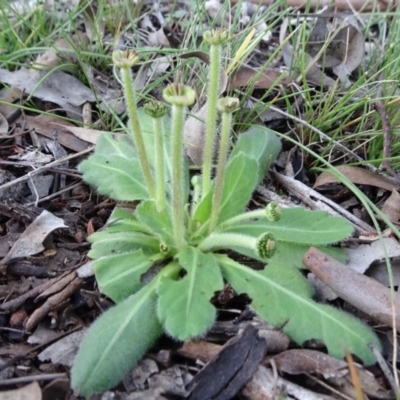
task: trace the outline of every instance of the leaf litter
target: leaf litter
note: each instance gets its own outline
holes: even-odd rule
[[[100,295],[90,272],[83,276],[74,270],[86,262],[85,255],[89,248],[86,238],[88,233],[101,229],[116,203],[96,196],[82,183],[76,167],[90,149],[100,131],[113,131],[101,118],[89,127],[82,126],[85,104],[93,105],[98,115],[124,114],[125,106],[120,100],[121,93],[115,78],[88,65],[83,67],[91,85],[77,79],[73,70],[52,70],[66,61],[75,62],[72,43],[89,47],[98,32],[106,38],[107,24],[96,25],[96,7],[88,7],[84,20],[86,33],[55,41],[49,49],[38,56],[30,68],[0,69],[0,81],[9,88],[2,90],[0,109],[0,134],[4,144],[4,171],[8,173],[8,186],[0,185],[1,201],[2,233],[7,239],[8,250],[1,261],[4,291],[0,317],[3,343],[14,346],[10,326],[23,333],[18,341],[23,342],[38,326],[54,332],[65,332],[85,326],[110,305],[110,301]],[[179,397],[202,398],[205,389],[213,389],[222,396],[211,394],[209,398],[230,398],[240,393],[250,399],[275,397],[277,382],[281,392],[301,398],[333,398],[328,392],[303,382],[299,385],[290,380],[290,375],[307,374],[323,380],[325,384],[349,396],[354,396],[347,363],[330,357],[318,350],[274,348],[271,337],[265,341],[261,337],[262,328],[247,324],[252,317],[247,308],[249,300],[234,296],[227,304],[214,300],[229,323],[218,332],[214,326],[203,340],[205,346],[199,351],[184,344],[185,351],[171,349],[170,345],[161,343],[149,354],[153,359],[151,372],[146,374],[146,363],[142,363],[127,375],[124,391],[117,394],[123,398],[162,398],[166,392]],[[265,68],[259,47],[232,72],[221,71],[222,90],[248,91],[252,97],[247,100],[257,107],[261,91],[276,95],[292,90],[305,79],[309,84],[329,90],[351,86],[356,68],[363,64],[365,38],[354,14],[329,9],[315,15],[304,54],[299,51],[299,46],[287,43],[283,46],[282,59],[272,68]],[[394,263],[399,256],[397,239],[386,237],[386,254],[380,241],[362,245],[361,234],[376,235],[375,229],[361,212],[360,203],[350,206],[332,196],[332,185],[339,183],[333,176],[322,172],[316,179],[314,188],[320,189],[324,184],[326,196],[309,188],[311,183],[273,174],[275,189],[279,185],[312,209],[326,209],[351,219],[361,243],[348,251],[350,266],[355,259],[362,270],[356,275],[346,266],[325,256],[314,266],[312,260],[318,253],[310,253],[305,264],[345,301],[349,302],[387,327],[393,325],[387,274],[375,268],[386,256]],[[47,389],[36,384],[34,376],[42,374],[43,383],[46,377],[58,386],[60,365],[70,366],[84,328],[46,346],[55,338],[47,337],[38,358],[42,363],[30,363],[22,383],[35,382],[11,392],[0,392],[0,398],[40,399]],[[399,220],[397,183],[385,175],[358,167],[344,165],[337,168],[352,182],[363,188],[378,187],[386,194],[382,210],[396,224]],[[143,42],[134,41],[135,45],[176,48],[182,44],[164,18],[169,8],[154,10],[144,7],[153,12],[153,18],[139,17],[141,29],[145,30]],[[273,28],[256,16],[264,10],[244,1],[240,20],[244,28],[251,21],[260,36],[260,46],[274,47],[278,41]],[[196,136],[186,138],[188,155],[197,166],[202,161],[202,104],[200,100],[188,131]],[[394,398],[389,387],[383,388],[381,372],[375,372],[375,376],[361,366],[357,366],[364,393],[372,398]],[[138,91],[170,70],[176,60],[169,56],[158,58],[141,71],[135,71],[142,80],[137,81]],[[48,261],[55,253],[63,255],[52,268],[58,277],[33,279],[29,267]],[[230,16],[219,2],[208,1],[205,8],[214,22],[229,26]],[[188,372],[170,359],[159,369],[162,351],[180,354],[192,363]],[[21,110],[18,106],[32,99],[43,114],[34,115]],[[21,259],[27,262],[22,268],[21,286],[15,286],[15,265]],[[46,172],[54,178],[44,190],[35,179]],[[62,147],[65,153],[57,155],[46,146],[44,137]],[[306,58],[306,73],[293,67],[295,58]],[[230,382],[217,381],[214,376],[220,372],[227,377],[232,373]],[[61,381],[60,385],[64,398],[75,398]],[[276,122],[277,131],[291,121],[285,117]],[[208,60],[199,51],[186,54],[199,58],[207,65]],[[252,201],[265,201],[264,191],[259,191]],[[129,377],[137,383],[142,375],[139,389],[128,385]],[[204,385],[190,393],[190,382]],[[273,376],[271,367],[274,363],[282,376]],[[1,378],[1,386],[12,385],[13,380]],[[76,260],[65,249],[76,252],[82,256]],[[336,1],[339,8],[346,9],[348,2]],[[370,266],[372,279],[363,275]],[[273,120],[259,116],[267,126]],[[223,348],[211,341],[226,342]],[[310,361],[317,367],[305,366],[305,361]],[[360,2],[354,1],[354,9],[361,7]],[[49,11],[55,5],[45,1]],[[368,8],[375,2],[361,2]],[[338,277],[332,276],[332,271],[341,271]],[[11,365],[23,360],[11,358]],[[232,364],[232,352],[238,357]],[[294,0],[288,5],[299,6]],[[32,10],[38,5],[31,1]],[[384,9],[387,2],[379,2]],[[393,190],[393,198],[386,196]],[[33,142],[35,149],[29,150]]]

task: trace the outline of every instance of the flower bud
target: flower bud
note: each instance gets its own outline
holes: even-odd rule
[[[117,50],[112,53],[113,64],[120,68],[129,68],[136,64],[139,58],[139,57],[138,53],[132,50],[127,50],[121,51],[122,50]]]
[[[274,239],[274,236],[270,233],[264,233],[257,238],[256,247],[256,251],[258,256],[264,259],[271,258],[274,254],[276,250],[276,243]]]
[[[165,104],[154,100],[144,105],[144,109],[145,113],[153,118],[157,118],[155,119],[161,118],[165,115],[167,114],[168,108]]]
[[[203,37],[206,42],[212,45],[220,45],[224,43],[227,40],[228,36],[228,31],[225,29],[221,28],[219,29],[215,29],[208,31],[204,32]]]
[[[164,99],[169,103],[173,105],[180,106],[189,106],[193,104],[195,100],[196,95],[194,90],[188,86],[178,83],[174,83],[169,85],[164,89],[163,94]]]

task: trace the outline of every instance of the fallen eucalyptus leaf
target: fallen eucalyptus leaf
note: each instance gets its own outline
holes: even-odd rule
[[[393,188],[391,195],[385,201],[383,205],[381,210],[391,221],[395,223],[399,222],[400,218],[400,194],[394,189]]]
[[[42,394],[41,389],[37,381],[32,383],[14,390],[4,391],[0,392],[0,400],[42,400]]]
[[[310,35],[306,48],[306,52],[319,62],[324,67],[334,67],[333,71],[339,78],[342,81],[356,68],[360,65],[363,59],[365,50],[365,41],[363,36],[358,27],[358,23],[356,18],[353,14],[335,13],[333,7],[329,7],[324,11],[316,16],[316,23]]]
[[[383,189],[391,191],[398,186],[396,183],[382,175],[379,175],[373,172],[363,168],[352,166],[344,165],[336,166],[336,169],[344,175],[353,183],[357,184],[374,186]],[[322,172],[317,178],[314,184],[313,188],[315,188],[327,184],[340,182],[337,178],[328,172]]]
[[[36,254],[44,250],[43,242],[50,233],[56,229],[63,228],[67,228],[62,219],[55,216],[48,211],[44,210],[25,230],[18,240],[14,244],[6,256],[0,263],[0,272],[5,272],[5,265],[11,260]]]
[[[305,255],[303,259],[304,265],[321,280],[335,291],[341,298],[372,317],[389,326],[393,327],[393,309],[391,305],[391,294],[389,289],[370,278],[354,271],[350,268],[321,252],[314,247],[312,247]],[[394,319],[396,330],[400,332],[400,316],[398,313]],[[394,294],[395,309],[400,309],[400,295]]]

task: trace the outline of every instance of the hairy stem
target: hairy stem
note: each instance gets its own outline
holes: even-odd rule
[[[163,124],[161,118],[153,118],[153,124],[155,136],[155,142],[156,174],[156,194],[155,199],[156,209],[159,213],[161,211],[165,208],[166,202],[165,188],[164,165],[164,154],[163,131]]]
[[[210,234],[216,227],[218,219],[219,209],[221,201],[224,182],[225,171],[226,167],[229,144],[229,135],[231,127],[232,117],[232,113],[222,112],[222,123],[220,144],[219,151],[219,155],[217,167],[217,172],[215,182],[215,186],[212,203],[212,207],[210,221],[209,230]]]
[[[210,189],[213,152],[214,137],[216,124],[217,108],[217,100],[219,88],[219,76],[220,62],[221,44],[211,44],[210,53],[210,70],[208,90],[208,94],[207,117],[206,126],[205,143],[203,156],[202,179],[202,197],[204,198]]]
[[[185,235],[184,214],[185,200],[183,195],[184,191],[183,178],[183,154],[182,137],[185,114],[185,110],[184,106],[178,105],[173,105],[172,110],[172,190],[172,217],[175,241],[178,250],[182,249],[185,244]]]
[[[133,81],[130,67],[121,67],[121,76],[123,84],[128,114],[132,128],[132,138],[138,151],[139,161],[142,169],[146,184],[148,190],[151,198],[155,198],[155,186],[146,154],[142,133],[137,112],[135,97],[133,87]]]

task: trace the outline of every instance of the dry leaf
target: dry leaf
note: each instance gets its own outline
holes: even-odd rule
[[[354,271],[350,268],[328,256],[312,246],[311,248],[305,255],[303,259],[304,265],[322,281],[335,291],[341,298],[372,317],[389,326],[393,326],[393,311],[391,305],[391,294],[389,289],[369,277],[360,274]],[[400,310],[400,298],[398,294],[394,295],[395,309]],[[400,331],[400,314],[395,315],[395,326],[397,331]]]
[[[392,191],[393,189],[397,187],[396,183],[382,175],[379,175],[371,171],[358,167],[352,166],[342,165],[335,168],[349,179],[352,183],[364,185],[369,185]],[[315,188],[327,184],[340,182],[337,178],[328,172],[322,172],[317,178],[314,184],[313,188]]]
[[[322,375],[325,379],[335,377],[341,377],[348,374],[347,365],[345,361],[340,360],[318,351],[306,349],[292,349],[281,353],[273,357],[273,359],[279,371],[285,373],[293,375],[304,374],[315,374]]]
[[[84,127],[76,127],[76,126],[60,124],[56,123],[52,123],[52,125],[57,125],[68,130],[74,134],[74,135],[80,139],[90,143],[95,144],[97,143],[97,140],[101,134],[105,133],[109,133],[111,132],[102,131],[88,128]]]
[[[42,394],[41,389],[38,382],[33,382],[29,384],[20,388],[14,390],[4,391],[0,392],[0,400],[42,400]]]
[[[241,65],[231,77],[228,84],[228,91],[237,88],[245,87],[250,84],[255,89],[268,89],[276,85],[280,85],[287,86],[294,81],[289,77],[285,76],[280,72],[275,70],[267,69],[262,72],[256,69],[250,67],[246,65]]]
[[[205,121],[207,117],[208,112],[207,103],[201,107],[201,109],[196,112],[189,115],[185,122],[184,129],[184,142],[185,150],[187,154],[193,163],[198,166],[201,166],[203,161],[203,153],[205,142],[205,129],[206,131]],[[214,141],[215,146],[216,141]]]
[[[69,127],[76,126],[71,123],[62,119],[55,115],[45,114],[41,114],[35,117],[31,116],[25,116],[24,118],[28,124],[26,128],[35,130],[35,132],[50,139],[54,139],[54,130],[57,129],[57,141],[63,146],[74,151],[79,152],[86,150],[89,146],[86,142],[80,139],[66,129]],[[61,125],[64,127],[57,127],[57,125]]]
[[[77,352],[82,341],[87,332],[87,329],[83,329],[83,330],[72,333],[66,336],[54,343],[48,347],[38,355],[39,360],[44,361],[50,360],[54,364],[58,364],[71,367]]]
[[[369,244],[364,244],[360,245],[355,248],[345,248],[343,249],[349,261],[346,265],[355,271],[361,274],[365,273],[372,263],[384,259],[386,254],[388,258],[400,257],[400,245],[397,240],[390,238],[382,238],[381,240],[377,240]]]
[[[7,136],[8,134],[9,129],[9,125],[7,120],[4,115],[0,113],[0,135],[3,136]]]
[[[86,102],[95,102],[95,97],[91,90],[84,85],[76,78],[68,74],[58,70],[54,71],[50,74],[43,72],[33,72],[21,67],[21,69],[12,72],[5,69],[0,69],[0,81],[17,88],[42,100],[57,104],[64,109],[71,118],[77,120],[82,120],[82,105]]]
[[[334,13],[334,7],[328,7],[326,10],[316,16],[317,19],[306,46],[306,52],[310,55],[325,67],[333,67],[336,75],[342,80],[350,74],[354,69],[360,65],[363,59],[365,50],[365,40],[358,27],[358,22],[356,17],[352,14],[338,13]]]
[[[395,223],[399,222],[400,218],[400,195],[394,188],[390,196],[386,200],[383,205],[381,210],[390,220],[391,221]]]
[[[5,272],[5,265],[11,260],[36,254],[44,250],[43,242],[50,233],[56,229],[63,228],[67,228],[62,219],[55,216],[49,212],[45,210],[25,229],[25,230],[19,238],[14,244],[4,259],[0,263],[0,272]]]
[[[57,66],[66,61],[74,64],[78,61],[77,57],[75,53],[75,47],[80,48],[87,45],[89,43],[89,39],[87,35],[81,32],[77,32],[77,34],[73,35],[69,40],[62,38],[56,41],[53,46],[37,57],[35,61],[32,65],[31,71],[43,70],[47,70]]]

